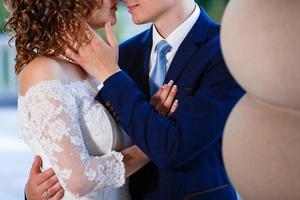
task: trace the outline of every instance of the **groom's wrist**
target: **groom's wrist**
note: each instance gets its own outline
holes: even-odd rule
[[[105,79],[105,81],[103,81],[99,80],[101,81],[97,80],[101,83],[97,86],[98,91],[101,91],[104,86],[105,82],[106,80],[107,82],[107,80],[115,75],[122,70],[120,69],[119,69],[113,73]]]
[[[101,73],[100,71],[96,77],[95,77],[98,81],[103,83],[109,78],[118,72],[121,71],[119,67],[120,66],[116,66],[103,70]]]

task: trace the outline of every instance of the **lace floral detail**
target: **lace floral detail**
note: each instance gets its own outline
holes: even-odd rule
[[[20,96],[18,101],[19,103],[19,112],[20,132],[22,137],[31,147],[43,155],[43,159],[47,159],[56,173],[65,190],[71,194],[75,199],[89,194],[98,190],[102,190],[106,188],[123,186],[125,180],[125,169],[122,154],[114,151],[102,156],[90,156],[85,144],[82,132],[82,127],[86,127],[86,125],[82,125],[81,106],[91,106],[86,103],[80,102],[80,99],[88,98],[92,99],[94,95],[92,90],[81,82],[76,82],[72,84],[64,84],[59,81],[44,81],[34,86],[27,92],[26,96]],[[110,124],[106,113],[101,106],[94,106],[86,116],[95,116],[91,113],[96,113],[98,124],[88,124],[90,130],[100,133],[111,132]],[[89,104],[94,104],[93,100],[89,100]],[[79,83],[84,88],[77,88]],[[102,119],[104,122],[100,123]]]

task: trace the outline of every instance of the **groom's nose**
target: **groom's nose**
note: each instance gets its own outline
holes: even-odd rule
[[[127,5],[125,6],[127,6],[133,3],[134,2],[136,2],[136,0],[118,0],[118,2],[123,2],[123,3]]]

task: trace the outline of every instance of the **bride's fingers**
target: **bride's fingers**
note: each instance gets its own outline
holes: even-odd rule
[[[112,22],[106,22],[105,27],[105,31],[108,42],[111,47],[116,48],[118,46],[118,42],[115,34],[112,28],[111,23]]]
[[[180,102],[176,99],[173,104],[171,108],[169,114],[168,112],[168,116],[170,116],[175,112],[178,107],[179,103]]]
[[[161,113],[162,112],[164,113],[161,114],[166,115],[167,113],[168,112],[163,112],[165,110],[161,109],[163,108],[163,104],[164,104],[173,86],[173,83],[175,82],[171,81],[169,83],[164,85],[163,87],[163,91],[159,97],[159,99],[156,105],[156,110]]]
[[[168,95],[161,108],[161,112],[166,114],[166,116],[169,112],[171,108],[176,97],[177,91],[177,86],[175,85],[174,84],[172,88],[171,86],[171,90],[168,94]]]
[[[153,95],[151,99],[150,104],[151,105],[155,107],[158,101],[160,96],[163,91],[163,89],[161,86],[158,91]]]

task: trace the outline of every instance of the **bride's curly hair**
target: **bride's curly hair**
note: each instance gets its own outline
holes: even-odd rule
[[[91,15],[95,9],[101,7],[102,3],[102,0],[4,0],[4,4],[13,15],[8,20],[4,28],[5,32],[11,36],[10,44],[15,41],[15,46],[17,51],[15,71],[18,75],[24,67],[35,58],[39,56],[54,57],[64,53],[67,47],[72,47],[75,43],[82,44],[89,41],[88,35],[85,32],[85,22]]]

